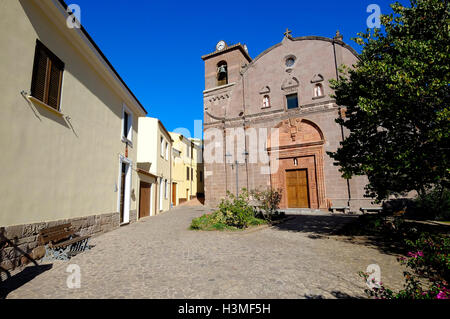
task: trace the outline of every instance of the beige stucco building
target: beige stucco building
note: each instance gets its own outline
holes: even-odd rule
[[[198,139],[190,139],[180,134],[171,132],[169,132],[174,142],[173,147],[172,191],[173,193],[172,202],[174,207],[195,197],[203,198],[204,193],[203,178],[202,143],[202,141]]]
[[[145,178],[144,184],[140,187],[142,192],[149,192],[144,196],[140,196],[141,201],[140,205],[141,209],[139,215],[140,217],[153,216],[161,212],[171,209],[171,196],[172,192],[171,188],[172,156],[172,137],[158,118],[142,117],[139,120],[139,134],[140,138],[138,144],[138,173]]]
[[[10,269],[24,261],[18,249],[34,256],[39,230],[68,221],[82,234],[97,234],[137,220],[139,183],[140,177],[136,171],[139,117],[146,115],[146,111],[83,28],[69,28],[66,22],[68,17],[63,2],[55,1],[8,0],[0,2],[0,40],[3,44],[0,53],[0,94],[1,98],[0,117],[0,144],[3,150],[0,162],[4,168],[0,174],[0,233],[10,241],[6,245],[3,239],[0,260],[2,269]]]

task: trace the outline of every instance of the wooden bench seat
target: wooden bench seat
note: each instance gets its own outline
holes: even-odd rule
[[[90,236],[77,236],[70,223],[60,225],[47,228],[40,231],[39,238],[39,243],[45,246],[46,252],[44,259],[55,259],[68,260],[72,256],[89,248],[89,242]]]
[[[336,213],[337,211],[341,211],[345,213],[346,213],[350,211],[350,207],[346,206],[333,206],[329,209],[333,212],[331,213]]]
[[[76,237],[72,239],[65,242],[53,245],[52,247],[57,249],[60,248],[71,245],[89,238],[91,236],[83,236],[81,237]]]
[[[363,214],[366,214],[370,212],[376,212],[378,213],[382,211],[384,209],[381,207],[361,207],[360,210]]]

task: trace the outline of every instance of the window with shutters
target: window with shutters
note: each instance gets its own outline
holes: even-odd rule
[[[132,113],[124,103],[122,113],[122,141],[130,145],[132,145],[133,122],[133,115]]]
[[[169,146],[168,142],[165,142],[165,159],[168,160],[169,160]]]
[[[187,158],[190,158],[191,157],[190,153],[190,149],[191,151],[190,145],[186,144],[186,148]]]
[[[41,101],[47,105],[59,111],[60,109],[60,103],[63,73],[64,69],[64,63],[54,54],[38,40],[37,40],[33,70],[31,89],[31,95],[35,98]]]

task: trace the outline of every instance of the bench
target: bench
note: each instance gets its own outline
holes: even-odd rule
[[[39,232],[39,243],[45,246],[45,253],[44,260],[51,260],[55,259],[60,260],[67,260],[71,257],[90,248],[89,244],[90,236],[77,236],[70,223],[69,223],[43,229]]]
[[[330,209],[334,215],[337,211],[342,211],[344,213],[348,213],[350,211],[350,207],[348,206],[334,206],[330,208]]]
[[[382,211],[384,209],[381,207],[361,207],[360,210],[363,214],[366,214],[370,212],[374,212],[378,213]]]

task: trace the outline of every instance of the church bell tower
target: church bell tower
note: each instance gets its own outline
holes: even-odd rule
[[[205,64],[205,90],[209,90],[227,85],[231,85],[235,83],[239,80],[241,68],[251,62],[251,58],[248,53],[247,47],[239,43],[230,46],[229,47],[225,41],[221,40],[217,44],[214,52],[206,55],[202,56]]]

